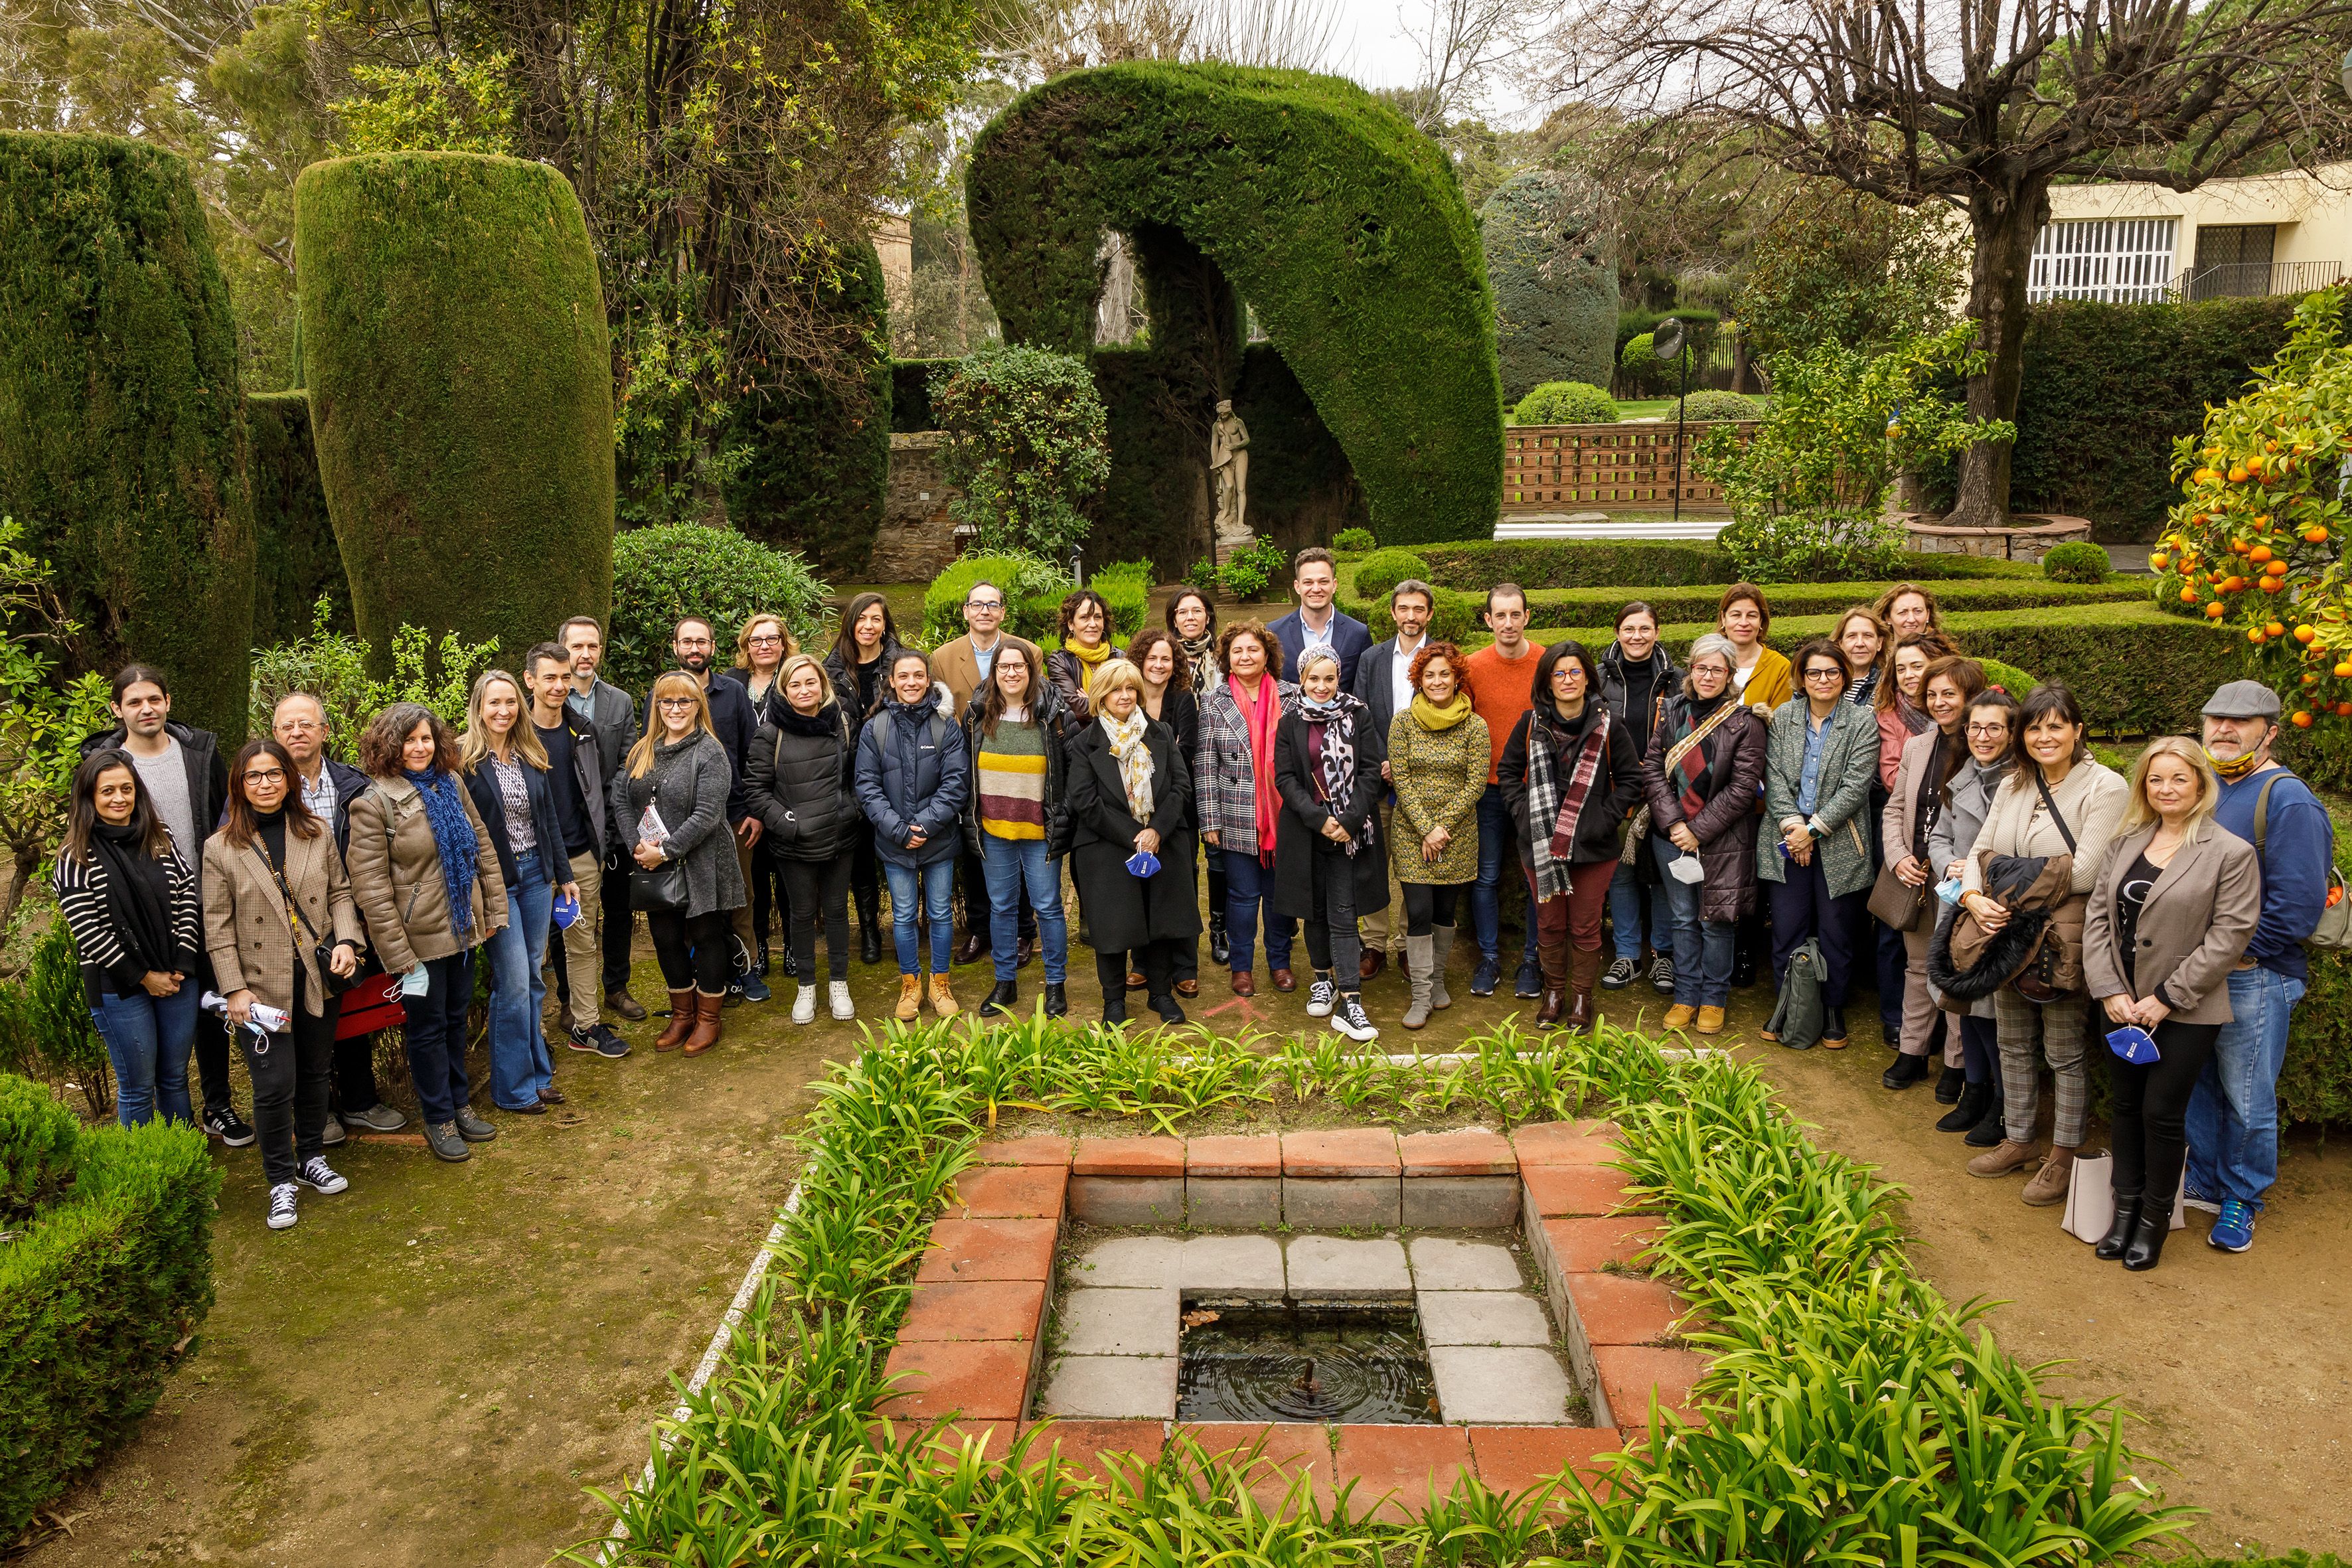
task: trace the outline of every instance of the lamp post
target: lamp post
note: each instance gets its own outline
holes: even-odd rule
[[[1085,584],[1083,566],[1083,549],[1081,543],[1074,542],[1071,549],[1070,563],[1074,585],[1082,587]]]
[[[1652,351],[1655,357],[1677,359],[1680,369],[1675,439],[1673,449],[1669,480],[1673,490],[1673,516],[1675,522],[1679,521],[1687,389],[1688,349],[1685,326],[1678,318],[1667,317],[1654,329]]]

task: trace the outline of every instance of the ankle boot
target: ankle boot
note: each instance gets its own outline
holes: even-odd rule
[[[684,1041],[681,1050],[683,1056],[690,1058],[703,1054],[719,1043],[722,1032],[722,1017],[726,993],[711,995],[698,991],[692,994],[698,1016],[692,1031]]]
[[[1604,953],[1598,948],[1589,951],[1575,947],[1570,953],[1571,977],[1571,998],[1564,1026],[1574,1032],[1590,1032],[1597,1021],[1592,994],[1603,968]]]
[[[920,976],[911,973],[901,973],[901,992],[893,1015],[900,1021],[911,1023],[919,1017],[922,995]]]
[[[942,1019],[956,1016],[961,1009],[952,993],[949,975],[944,973],[936,973],[930,975],[929,984],[929,998],[936,1015]]]
[[[670,990],[668,994],[671,1010],[668,1023],[655,1042],[656,1051],[675,1050],[683,1044],[695,1026],[697,1020],[696,991],[692,986],[682,990]]]
[[[1964,1142],[1969,1147],[1990,1148],[1996,1146],[2005,1139],[2005,1099],[2000,1080],[1996,1079],[1989,1082],[1990,1097],[1985,1106],[1983,1116],[1966,1136]]]
[[[1410,1003],[1402,1021],[1405,1028],[1417,1030],[1425,1026],[1432,1012],[1433,937],[1407,935],[1405,966],[1410,988]]]
[[[1964,1084],[1954,1108],[1934,1124],[1938,1131],[1963,1132],[1974,1128],[1982,1118],[1991,1099],[1991,1088],[1987,1082]]]
[[[1430,986],[1430,1005],[1433,1011],[1449,1008],[1453,1002],[1446,986],[1446,973],[1457,930],[1454,925],[1433,926]]]
[[[1542,978],[1541,1002],[1536,1020],[1538,1026],[1557,1026],[1567,1008],[1569,958],[1566,944],[1541,943],[1538,949]]]
[[[1018,1004],[1017,983],[1005,980],[997,984],[980,1005],[979,1012],[982,1017],[1011,1016]]]
[[[1066,1016],[1068,1010],[1064,982],[1048,982],[1044,988],[1044,1014],[1049,1017],[1060,1017]]]
[[[2125,1268],[2133,1271],[2144,1271],[2157,1268],[2170,1226],[2170,1212],[2168,1206],[2158,1205],[2152,1214],[2145,1205],[2138,1214],[2129,1240],[2123,1251],[2121,1260]]]
[[[1212,913],[1208,921],[1208,932],[1212,962],[1218,964],[1228,964],[1231,954],[1231,946],[1227,932],[1224,916],[1221,913]]]
[[[2115,1214],[2110,1228],[2095,1245],[2095,1256],[2103,1260],[2116,1260],[2123,1256],[2127,1247],[2139,1214],[2142,1199],[2140,1194],[2116,1192],[2115,1196]]]

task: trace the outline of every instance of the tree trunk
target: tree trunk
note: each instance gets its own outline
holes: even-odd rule
[[[1978,345],[1989,355],[1986,370],[1967,379],[1967,406],[1973,418],[2014,420],[2021,382],[2023,337],[2031,252],[2049,212],[2046,180],[2034,178],[2004,189],[1983,187],[1970,198],[1969,214],[1974,240],[1969,312],[1979,327]],[[1982,527],[2006,526],[2009,520],[2012,443],[1980,441],[1962,454],[1958,498],[1948,524]]]

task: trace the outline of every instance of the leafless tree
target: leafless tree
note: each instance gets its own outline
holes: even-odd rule
[[[1048,0],[1035,5],[1010,7],[985,31],[991,52],[1024,84],[1087,67],[1131,60],[1209,60],[1238,65],[1312,69],[1325,67],[1333,52],[1341,14],[1339,0]]]
[[[2055,180],[2086,178],[2142,182],[2185,191],[2213,176],[2315,163],[2352,145],[2352,106],[2338,80],[2339,62],[2352,38],[2351,0],[1569,0],[1549,50],[1554,90],[1615,110],[1624,129],[1614,156],[1635,161],[1658,140],[1687,136],[1695,121],[1798,174],[1825,177],[1907,207],[1940,203],[1963,215],[1975,240],[1969,302],[1989,364],[1967,387],[1971,415],[2010,419],[2017,405],[2031,255]],[[2008,515],[2011,452],[2006,444],[1980,444],[1965,454],[1954,522],[1997,525]]]
[[[1420,56],[1421,67],[1412,104],[1423,129],[1433,134],[1475,101],[1493,75],[1525,49],[1524,24],[1529,9],[1519,0],[1428,0],[1421,26],[1405,28]]]

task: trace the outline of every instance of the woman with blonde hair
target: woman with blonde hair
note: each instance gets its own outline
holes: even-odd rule
[[[2178,736],[2152,742],[2136,763],[2114,850],[2092,892],[2084,926],[2084,972],[2086,988],[2114,1030],[2137,1029],[2149,1037],[2153,1059],[2133,1060],[2117,1052],[2110,1062],[2114,1223],[2095,1251],[2137,1272],[2157,1266],[2168,1232],[2186,1153],[2185,1121],[2189,1101],[2221,1029],[2232,1017],[2228,977],[2253,936],[2261,908],[2261,867],[2252,847],[2212,820],[2221,783],[2197,743]]]
[[[727,940],[731,911],[744,904],[745,890],[730,833],[723,826],[732,768],[712,726],[706,694],[695,676],[673,669],[656,678],[650,696],[651,721],[611,784],[611,821],[635,860],[630,887],[635,906],[645,910],[671,1003],[670,1021],[655,1047],[696,1057],[720,1043],[730,964]]]
[[[786,707],[782,681],[784,667],[801,652],[795,638],[781,616],[761,610],[750,615],[738,632],[733,665],[718,675],[744,688],[757,727],[778,720]],[[791,906],[782,859],[763,839],[747,847],[738,841],[738,862],[750,888],[751,967],[763,981],[769,973],[769,932],[773,910],[785,975],[809,985],[814,978],[798,973]]]
[[[773,705],[782,699],[780,681],[784,662],[800,652],[797,642],[782,617],[772,612],[754,612],[739,628],[732,667],[719,673],[744,687],[756,716],[764,721],[772,716]]]
[[[1194,854],[1190,812],[1192,775],[1171,727],[1143,711],[1144,680],[1136,665],[1112,658],[1095,671],[1087,692],[1093,719],[1076,727],[1067,742],[1064,795],[1070,828],[1072,877],[1091,924],[1106,1023],[1126,1022],[1127,955],[1141,953],[1150,1006],[1166,1023],[1181,1024],[1186,1017],[1172,993],[1175,946],[1202,929],[1193,878]]]

